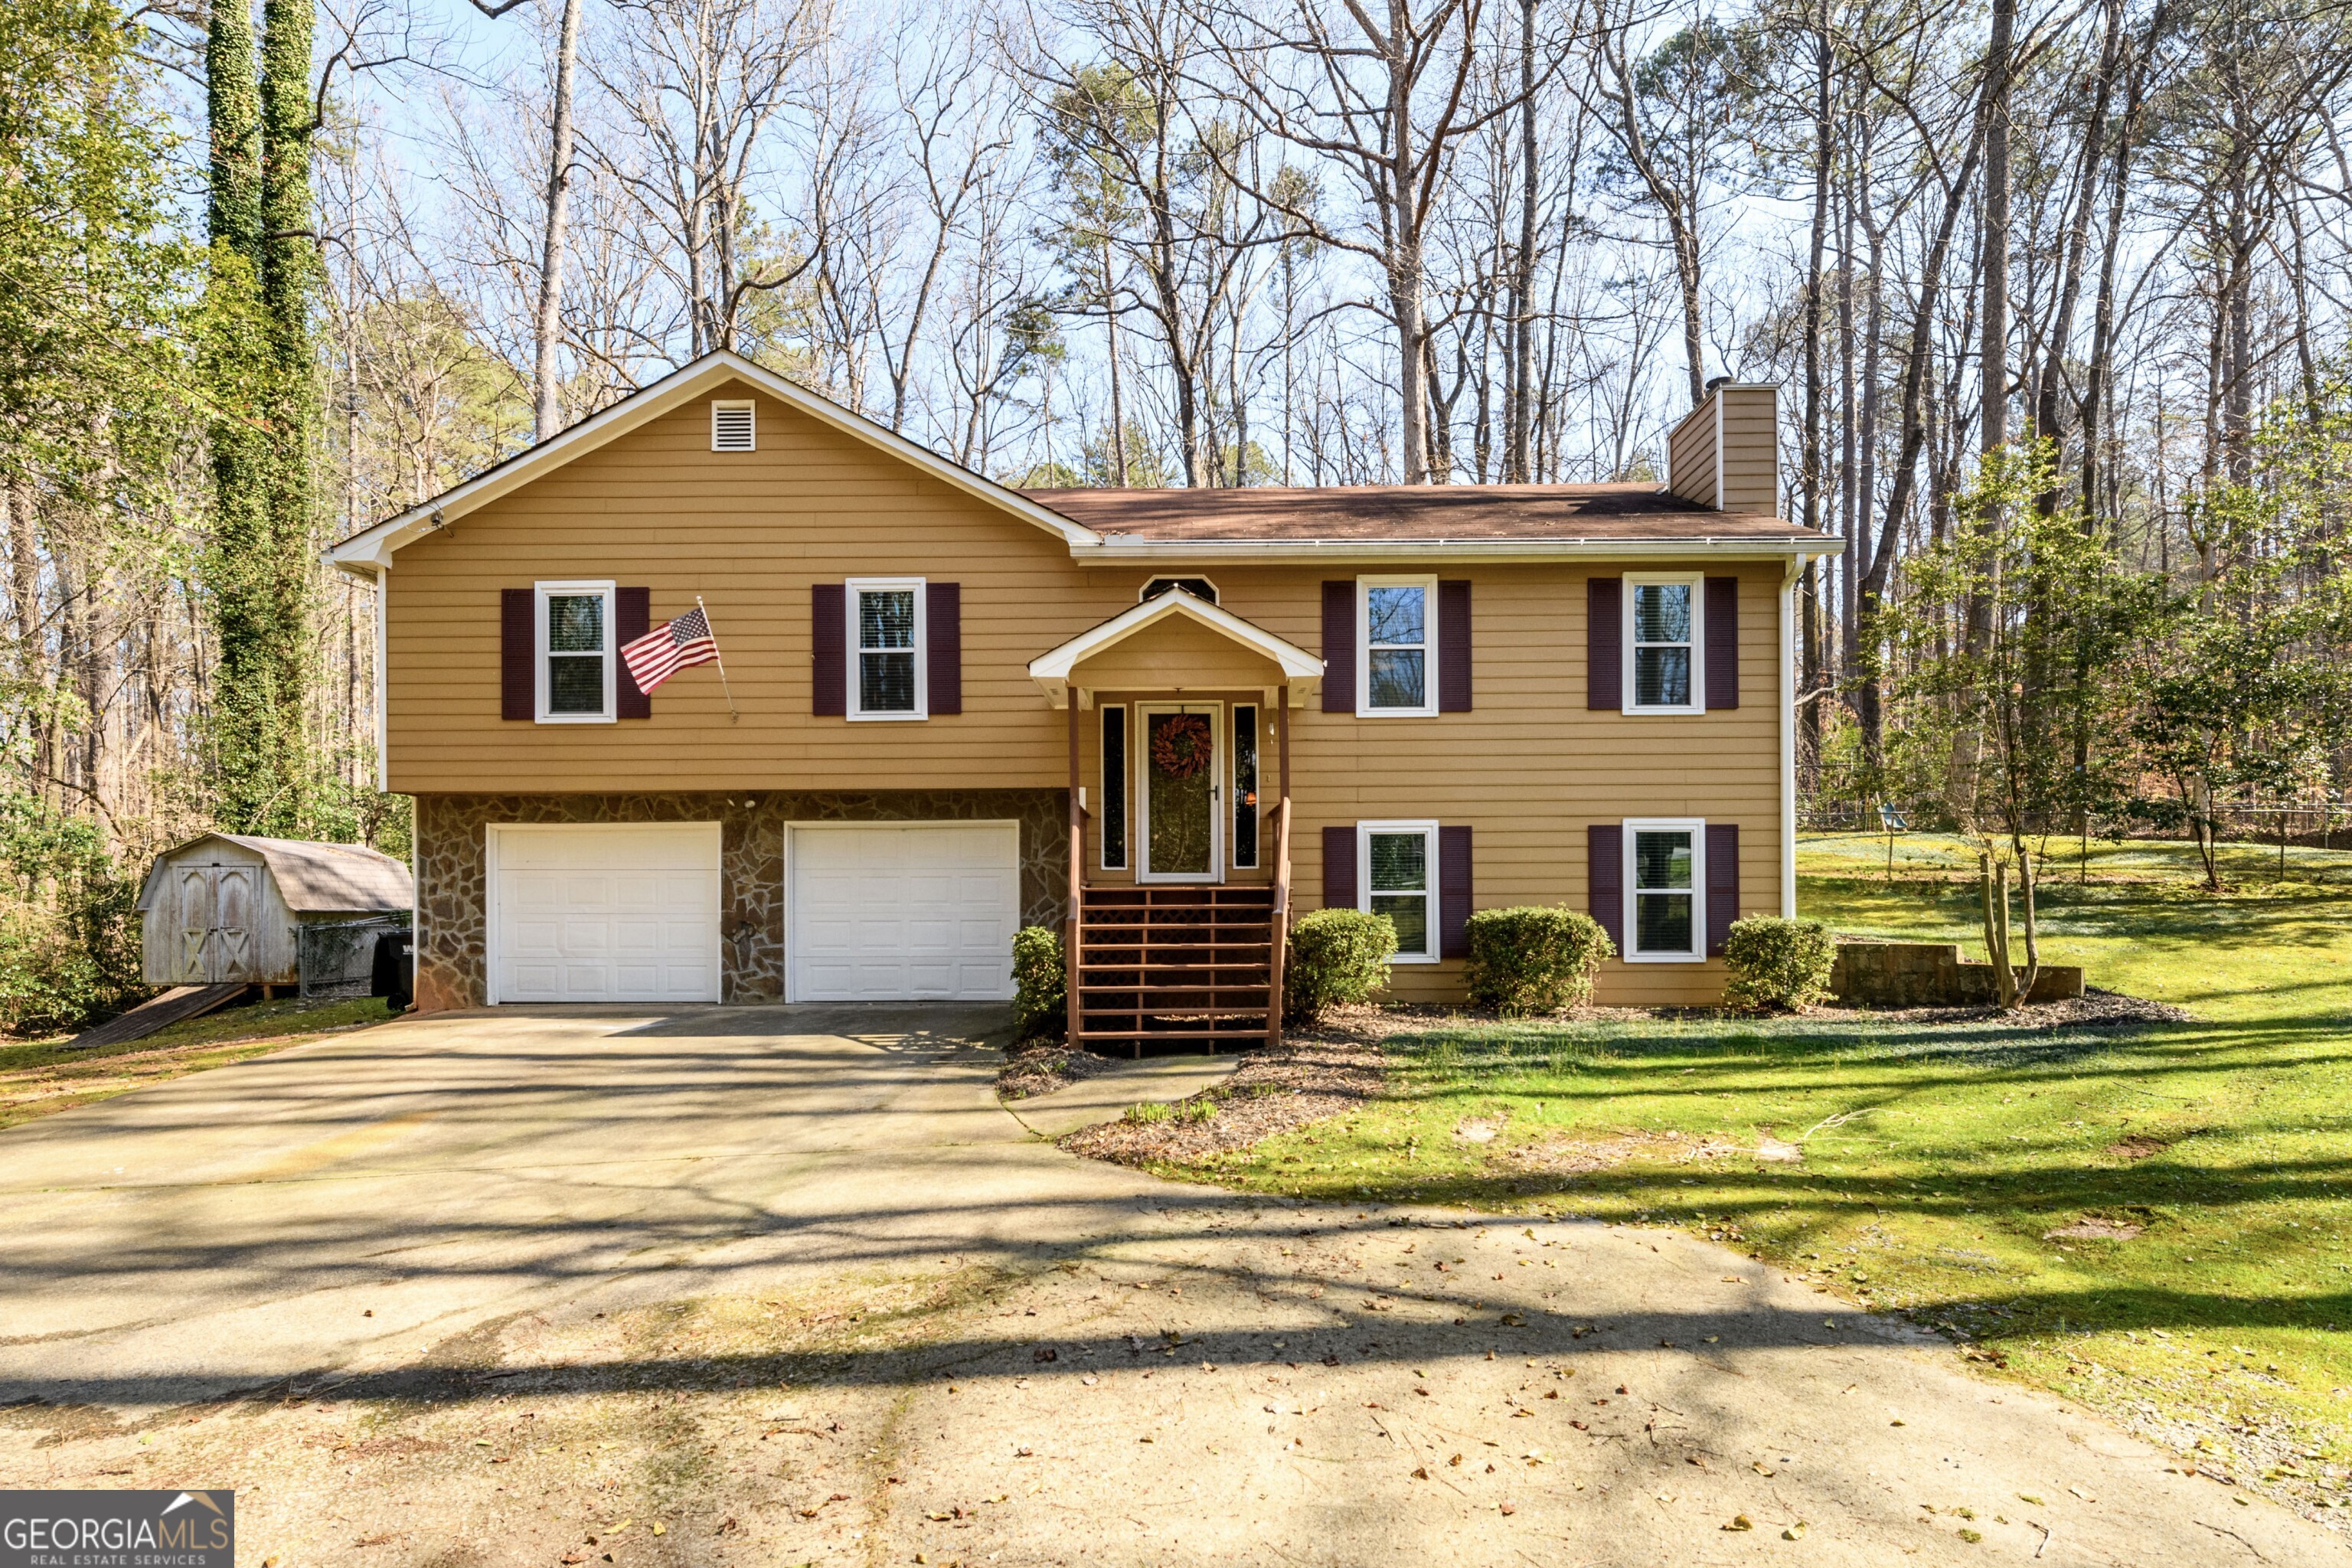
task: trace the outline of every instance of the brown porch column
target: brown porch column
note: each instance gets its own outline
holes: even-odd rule
[[[1082,1020],[1080,984],[1081,959],[1081,910],[1083,882],[1085,815],[1080,804],[1080,698],[1077,687],[1067,688],[1068,788],[1068,883],[1064,933],[1066,969],[1066,1046],[1079,1047]]]

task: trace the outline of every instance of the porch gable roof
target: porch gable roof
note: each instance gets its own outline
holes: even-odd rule
[[[1027,671],[1056,709],[1069,701],[1070,677],[1077,664],[1171,617],[1184,616],[1277,667],[1285,681],[1318,679],[1326,670],[1324,659],[1225,609],[1178,587],[1143,601],[1029,661]]]

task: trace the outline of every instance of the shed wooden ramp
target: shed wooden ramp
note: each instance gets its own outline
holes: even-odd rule
[[[250,987],[243,982],[223,984],[179,985],[169,990],[133,1009],[85,1031],[66,1043],[70,1049],[122,1044],[143,1038],[176,1023],[200,1016],[240,998]]]

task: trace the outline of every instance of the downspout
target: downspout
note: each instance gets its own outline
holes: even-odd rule
[[[1779,670],[1780,697],[1780,914],[1785,920],[1797,917],[1795,855],[1796,818],[1795,759],[1795,688],[1794,588],[1808,557],[1799,554],[1786,562],[1779,599],[1780,627]]]

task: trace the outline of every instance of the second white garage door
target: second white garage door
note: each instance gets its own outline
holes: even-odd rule
[[[799,826],[792,830],[789,943],[793,1000],[999,1000],[1011,997],[1011,944],[1019,922],[1018,827],[1013,823],[927,823]]]

